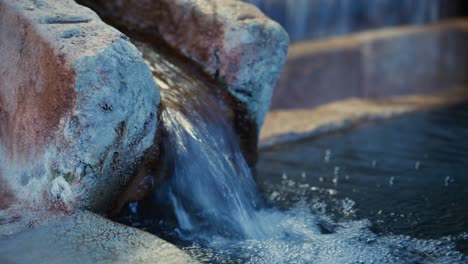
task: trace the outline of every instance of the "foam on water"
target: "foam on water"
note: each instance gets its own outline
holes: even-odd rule
[[[172,166],[174,170],[170,179],[157,193],[158,204],[170,202],[178,223],[177,232],[181,239],[193,242],[183,248],[195,257],[206,262],[279,263],[455,263],[466,261],[465,256],[457,252],[454,238],[449,237],[439,240],[420,240],[405,236],[379,236],[372,232],[370,222],[366,220],[356,221],[335,222],[325,216],[320,216],[303,205],[284,211],[273,208],[267,208],[258,202],[255,185],[249,169],[243,158],[232,129],[225,120],[217,119],[216,114],[212,115],[208,121],[192,111],[189,117],[179,111],[169,109],[164,112],[162,117],[169,135],[166,148],[171,150],[167,158],[173,162]],[[353,214],[354,202],[348,198],[341,201],[343,214]],[[286,179],[285,182],[289,188],[299,188],[294,181]]]

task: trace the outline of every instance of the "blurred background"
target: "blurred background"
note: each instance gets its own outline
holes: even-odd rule
[[[266,14],[281,24],[288,32],[292,42],[341,35],[348,33],[399,25],[412,25],[430,23],[449,18],[464,16],[468,14],[468,1],[464,0],[245,0],[260,8]]]
[[[468,1],[464,0],[245,0],[259,7],[266,14],[281,24],[290,35],[291,43],[286,64],[273,96],[271,109],[276,110],[309,108],[351,98],[371,99],[413,95],[424,95],[450,91],[468,84],[468,40]]]

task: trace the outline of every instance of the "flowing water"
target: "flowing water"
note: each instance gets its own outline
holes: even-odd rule
[[[225,105],[222,95],[190,73],[177,67],[169,61],[139,45],[151,65],[162,92],[162,151],[164,160],[161,168],[169,177],[151,197],[143,201],[129,203],[117,220],[154,233],[174,243],[199,260],[208,263],[450,263],[467,262],[466,258],[460,251],[460,241],[468,240],[466,225],[440,236],[417,238],[410,232],[392,233],[399,223],[391,224],[380,232],[375,227],[386,227],[387,220],[400,219],[400,214],[417,215],[420,209],[434,218],[420,219],[428,222],[441,218],[457,222],[467,215],[456,211],[466,209],[466,203],[459,199],[468,198],[462,173],[467,167],[465,152],[456,145],[437,145],[438,138],[460,140],[460,134],[431,126],[425,126],[429,138],[425,139],[410,128],[406,131],[388,121],[388,126],[377,131],[383,133],[381,138],[367,127],[361,128],[364,134],[353,140],[354,131],[334,136],[327,140],[311,140],[262,151],[256,180],[261,186],[263,197],[258,191],[250,169],[243,157],[238,139],[230,122],[232,113]],[[417,148],[418,152],[411,154],[411,147],[391,150],[390,146],[401,146],[413,142],[421,148],[443,149],[444,153],[439,153],[446,167],[438,167]],[[444,209],[430,211],[431,206],[451,207],[450,201],[458,203],[458,209],[451,211],[455,216],[444,214]],[[411,192],[421,192],[429,200],[428,204],[411,196]],[[434,168],[445,171],[440,183],[433,178]],[[405,179],[426,183],[421,191],[413,181],[403,187]],[[408,229],[417,228],[425,223],[415,222],[406,225]],[[437,197],[441,195],[451,196],[450,192],[457,192],[453,198]],[[440,187],[447,191],[431,196]],[[383,219],[372,217],[377,209],[377,215],[386,215]],[[346,152],[353,146],[357,147],[355,152]],[[462,131],[466,133],[467,126],[461,123]],[[346,154],[339,160],[341,150]],[[363,164],[361,160],[369,161],[370,165]],[[426,175],[427,180],[416,180]],[[370,206],[372,198],[377,205]],[[359,207],[362,200],[364,213]],[[431,203],[440,199],[445,202]],[[426,174],[417,174],[427,169]],[[408,133],[400,137],[400,132]],[[409,157],[419,157],[415,161]]]

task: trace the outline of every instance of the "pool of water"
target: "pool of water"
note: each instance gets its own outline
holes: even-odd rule
[[[425,239],[437,239],[447,236],[457,236],[468,231],[468,103],[441,109],[411,114],[393,119],[371,123],[322,137],[309,139],[262,150],[257,168],[257,180],[267,199],[284,208],[292,207],[298,201],[305,202],[318,213],[330,216],[337,221],[367,219],[371,222],[373,231],[380,235],[396,234]],[[460,250],[467,253],[466,242],[462,240],[457,244]]]
[[[218,231],[227,228],[206,216],[221,214],[220,219],[234,217],[229,211],[214,208],[192,209],[189,196],[182,217],[193,215],[202,220],[196,229],[188,228],[181,221],[177,206],[165,206],[155,199],[129,204],[117,220],[151,232],[177,245],[200,261],[208,263],[466,263],[468,222],[468,142],[464,140],[468,133],[468,103],[443,109],[417,113],[387,120],[365,124],[343,131],[262,150],[254,179],[265,203],[248,210],[249,216],[239,224],[261,228],[260,235],[244,236]],[[204,192],[190,194],[203,197],[203,193],[218,192],[213,185],[207,185]],[[203,172],[194,174],[187,170],[186,174],[205,178]],[[205,196],[213,198],[212,194]]]

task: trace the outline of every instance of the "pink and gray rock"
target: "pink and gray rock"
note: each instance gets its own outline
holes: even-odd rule
[[[99,11],[100,15],[109,20],[130,31],[163,39],[168,44],[201,66],[204,71],[216,79],[226,84],[230,93],[247,107],[249,113],[259,128],[262,126],[269,107],[274,87],[285,62],[289,39],[287,34],[281,26],[264,15],[256,7],[237,0],[117,0],[113,1],[99,0],[79,0]]]
[[[159,91],[152,79],[152,75],[137,50],[123,34],[102,22],[94,12],[69,0],[60,1],[46,0],[37,1],[27,0],[10,1],[0,0],[0,208],[8,207],[13,201],[32,208],[55,207],[68,210],[80,207],[100,212],[108,208],[115,197],[127,183],[136,163],[153,143],[156,130],[159,99]]]

